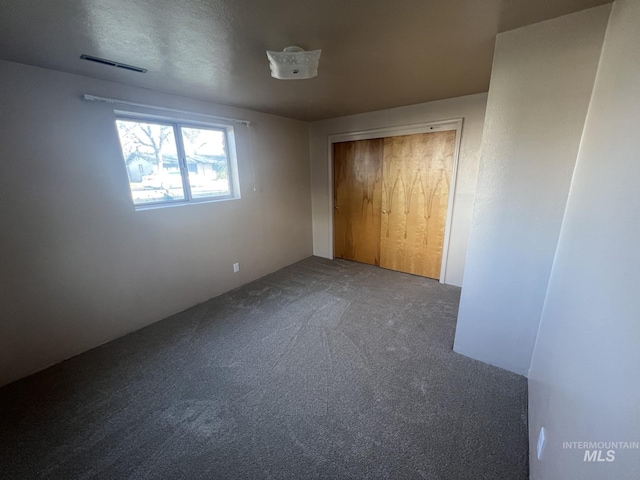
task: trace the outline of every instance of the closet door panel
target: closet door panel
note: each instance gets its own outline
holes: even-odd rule
[[[384,139],[336,143],[333,148],[334,166],[334,257],[376,265],[380,265],[380,228],[382,197],[382,160]]]
[[[383,167],[383,187],[380,253],[380,266],[391,269],[438,279],[440,274],[449,191],[455,140],[455,131],[438,132],[384,138]]]

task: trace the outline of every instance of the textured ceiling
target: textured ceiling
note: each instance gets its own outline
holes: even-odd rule
[[[154,89],[304,120],[315,120],[487,91],[496,33],[609,2],[605,0],[63,0],[3,0],[0,4],[0,58],[7,60]],[[309,80],[285,81],[271,79],[265,50],[280,50],[290,45],[323,50],[318,77]],[[148,73],[140,74],[79,60],[83,53],[107,58],[149,69]]]

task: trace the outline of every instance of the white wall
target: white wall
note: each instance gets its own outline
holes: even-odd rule
[[[497,39],[482,142],[482,153],[454,348],[456,352],[522,374],[528,371],[580,139],[596,72],[610,7],[606,5],[500,34]]]
[[[0,291],[0,385],[137,329],[308,256],[312,254],[308,124],[156,92],[2,61],[0,65],[0,155]],[[85,93],[186,110],[249,119],[253,124],[253,149],[260,191],[253,192],[248,132],[244,126],[236,127],[241,199],[134,212],[114,122],[112,106],[80,101],[81,94]],[[240,273],[232,273],[232,262],[240,262]]]
[[[333,214],[330,204],[332,189],[329,180],[328,136],[332,134],[353,132],[445,120],[463,117],[464,121],[461,143],[447,266],[446,283],[461,286],[467,247],[467,241],[475,188],[484,115],[486,103],[486,93],[468,96],[355,115],[315,122],[311,124],[310,142],[313,225],[313,247],[315,255],[332,259],[332,248],[331,225],[333,221]]]
[[[530,372],[529,389],[531,471],[533,480],[579,479],[584,480],[628,480],[640,478],[640,450],[622,450],[614,447],[615,461],[598,463],[584,462],[584,450],[563,450],[561,442],[580,441],[598,442],[629,441],[640,442],[640,139],[637,130],[640,120],[640,3],[636,0],[618,0],[613,7],[569,197]],[[547,442],[541,461],[534,456],[539,429],[543,425],[547,431]]]

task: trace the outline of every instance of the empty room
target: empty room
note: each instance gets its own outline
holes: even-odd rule
[[[67,1],[7,0],[0,5],[0,479],[215,479],[637,480],[640,476],[640,203],[640,0],[183,0],[73,0]]]

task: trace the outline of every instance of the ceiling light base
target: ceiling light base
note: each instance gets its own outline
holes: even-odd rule
[[[267,51],[267,56],[270,62],[271,74],[273,78],[286,80],[297,79],[308,79],[317,76],[317,72],[321,50],[306,51],[299,47],[291,46],[286,48],[281,52],[271,51]]]

